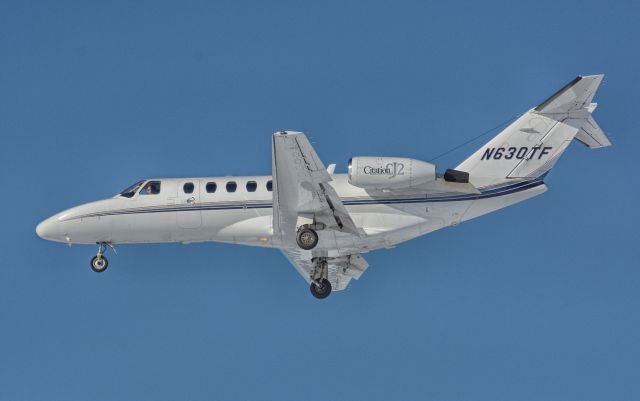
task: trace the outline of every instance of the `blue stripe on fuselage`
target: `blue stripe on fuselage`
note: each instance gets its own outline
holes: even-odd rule
[[[424,196],[416,197],[415,195],[402,197],[372,198],[367,197],[363,198],[354,197],[350,198],[346,197],[341,199],[344,206],[372,205],[383,204],[383,205],[464,201],[490,198],[507,195],[536,187],[542,185],[544,181],[536,179],[537,180],[523,181],[505,186],[489,187],[478,194],[468,194],[433,196],[433,197]],[[115,210],[106,212],[94,213],[75,217],[75,219],[81,218],[133,214],[190,211],[227,210],[272,208],[272,201],[236,201],[232,202],[202,203],[192,206],[170,205],[156,206]]]

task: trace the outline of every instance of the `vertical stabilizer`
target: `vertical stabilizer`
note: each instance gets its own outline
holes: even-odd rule
[[[592,101],[604,75],[591,76],[577,77],[535,108],[528,111],[458,166],[456,170],[468,172],[472,183],[478,187],[495,184],[513,179],[537,178],[545,174],[552,168],[574,138],[592,148],[609,146],[610,142],[591,115],[596,106]]]

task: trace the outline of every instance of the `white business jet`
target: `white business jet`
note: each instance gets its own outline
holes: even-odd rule
[[[369,265],[361,254],[377,249],[385,248],[517,203],[546,191],[545,176],[574,139],[591,148],[607,147],[611,144],[591,115],[597,105],[591,101],[604,75],[579,76],[542,103],[522,115],[490,141],[455,168],[439,174],[434,164],[402,157],[353,157],[348,163],[348,174],[334,174],[335,164],[326,168],[303,133],[288,131],[275,132],[272,137],[272,176],[184,178],[176,179],[154,178],[139,181],[112,198],[81,205],[59,213],[41,222],[35,230],[44,239],[71,244],[98,244],[98,251],[89,264],[95,272],[104,272],[109,264],[104,252],[118,244],[179,242],[184,243],[211,241],[276,248],[280,249],[309,284],[311,292],[317,298],[325,298],[333,291],[344,290],[352,278],[358,279]]]

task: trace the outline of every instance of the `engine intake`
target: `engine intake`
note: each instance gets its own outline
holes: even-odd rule
[[[430,163],[407,158],[385,157],[354,157],[349,160],[348,169],[349,184],[362,188],[369,189],[402,189],[419,188],[428,183],[436,180],[436,166]]]

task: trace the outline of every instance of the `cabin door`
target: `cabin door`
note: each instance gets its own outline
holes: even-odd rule
[[[178,183],[176,203],[176,219],[178,227],[189,229],[201,227],[202,223],[200,204],[200,183],[196,180],[185,180]]]

